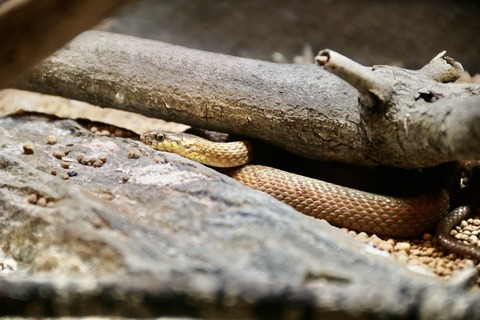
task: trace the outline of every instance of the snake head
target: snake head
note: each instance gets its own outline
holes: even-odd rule
[[[172,146],[178,146],[182,144],[181,135],[177,133],[173,133],[159,130],[152,130],[141,134],[140,139],[143,143],[157,150],[166,151],[170,151]]]

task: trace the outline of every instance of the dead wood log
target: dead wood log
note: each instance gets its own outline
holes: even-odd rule
[[[480,159],[480,85],[437,82],[453,78],[435,66],[444,66],[446,59],[444,55],[439,55],[425,68],[415,71],[390,66],[364,67],[377,80],[368,82],[367,91],[375,93],[379,85],[387,89],[386,94],[380,97],[374,94],[369,96],[372,100],[367,103],[365,91],[358,87],[360,91],[334,75],[313,65],[285,65],[204,52],[158,42],[121,35],[91,31],[83,34],[35,68],[15,86],[19,88],[68,97],[107,107],[111,107],[209,129],[244,135],[271,142],[300,155],[319,160],[343,162],[364,165],[384,165],[408,168],[430,167],[448,161]]]
[[[0,88],[4,87],[21,74],[65,44],[78,34],[83,31],[94,26],[120,6],[131,0],[115,0],[97,1],[93,0],[75,1],[51,0],[30,0],[18,1],[10,0],[0,4],[0,38],[3,44],[0,48]]]

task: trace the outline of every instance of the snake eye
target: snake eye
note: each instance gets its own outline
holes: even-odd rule
[[[165,134],[161,133],[157,133],[159,134],[156,134],[156,139],[158,142],[162,142],[165,138]]]

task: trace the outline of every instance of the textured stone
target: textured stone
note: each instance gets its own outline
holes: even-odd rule
[[[98,136],[71,120],[61,120],[34,115],[1,118],[0,181],[0,246],[9,276],[0,282],[0,315],[67,315],[110,314],[134,303],[139,309],[132,309],[126,314],[139,317],[167,315],[217,317],[234,317],[240,309],[254,316],[271,315],[284,316],[293,310],[306,318],[333,312],[344,317],[406,316],[416,312],[427,318],[433,312],[430,305],[439,305],[455,294],[458,306],[469,305],[468,316],[479,315],[479,297],[467,292],[470,278],[447,285],[436,279],[419,275],[384,257],[324,222],[301,214],[263,193],[252,190],[213,170],[175,155],[157,152],[148,148],[135,139]],[[177,309],[147,308],[147,304],[166,299],[173,305],[182,301],[189,296],[188,304],[195,312],[183,305]],[[90,158],[105,155],[109,158],[100,168],[84,165],[75,160],[80,155]],[[150,299],[131,299],[129,295],[120,296],[126,282],[143,297],[155,297]],[[36,152],[30,155],[23,154],[22,145],[28,141],[34,145]],[[72,284],[95,278],[95,290]],[[55,149],[69,149],[68,153],[60,160],[51,155]],[[55,300],[57,308],[51,308],[48,299],[56,299],[59,288],[63,288],[62,300]],[[59,138],[54,146],[45,143],[46,137],[53,133]],[[138,159],[127,158],[130,149],[138,149],[141,155]],[[33,193],[50,205],[42,206],[31,199]],[[65,170],[58,165],[62,161],[68,161],[72,166]],[[160,155],[165,161],[155,162],[154,155]],[[449,315],[455,315],[455,308],[449,308]],[[85,297],[78,301],[72,293]],[[56,176],[50,174],[53,168],[59,172]],[[62,180],[62,174],[68,174],[69,180]],[[283,305],[285,309],[273,307],[277,304]],[[26,308],[30,304],[38,307]]]

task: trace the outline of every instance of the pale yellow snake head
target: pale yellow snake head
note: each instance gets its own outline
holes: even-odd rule
[[[186,134],[170,132],[158,130],[152,130],[141,134],[140,139],[142,142],[156,150],[172,152],[173,153],[182,154],[184,151],[189,149],[194,142],[190,136]]]

